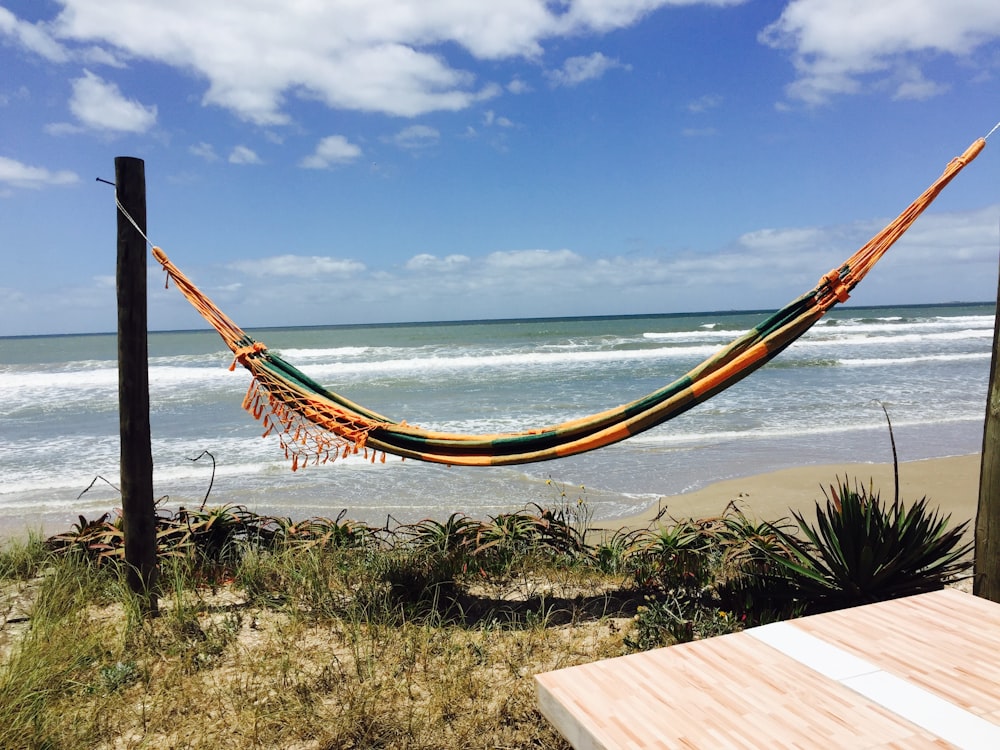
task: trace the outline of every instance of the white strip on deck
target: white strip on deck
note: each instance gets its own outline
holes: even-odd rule
[[[1000,605],[951,589],[753,628],[747,631],[536,675],[539,709],[577,750],[634,750],[649,748],[693,748],[745,750],[751,748],[850,749],[866,748],[1000,750]]]

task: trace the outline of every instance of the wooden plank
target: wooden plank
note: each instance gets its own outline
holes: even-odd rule
[[[932,747],[946,747],[929,734],[830,679],[808,670],[791,658],[780,655],[745,633],[623,657],[537,676],[540,709],[577,750],[624,748],[784,748],[815,747],[816,738],[822,736],[824,747]],[[553,711],[552,705],[559,704],[563,711]]]
[[[1000,723],[1000,605],[951,589],[797,620],[796,626],[848,651],[878,664],[882,668],[938,695],[973,713]]]
[[[661,748],[950,748],[950,743],[836,680],[765,644],[749,631],[536,675],[539,709],[577,750]],[[947,591],[791,621],[796,628],[875,665],[889,676],[939,697],[995,725],[1000,722],[1000,606],[959,592]]]
[[[810,670],[834,680],[903,718],[956,746],[968,750],[995,750],[1000,747],[1000,727],[935,693],[883,668],[874,662],[863,658],[804,630],[793,621],[774,623],[746,631],[749,635],[797,661]]]

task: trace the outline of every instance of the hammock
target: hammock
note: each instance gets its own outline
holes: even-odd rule
[[[985,147],[985,139],[978,139],[960,156],[950,162],[942,175],[893,221],[841,265],[822,277],[814,289],[794,300],[679,379],[639,399],[604,412],[552,426],[515,433],[468,435],[425,430],[375,413],[327,389],[247,335],[173,265],[160,248],[153,247],[154,256],[187,299],[218,332],[235,355],[230,371],[239,363],[254,376],[242,406],[264,425],[264,437],[275,433],[293,471],[309,462],[325,462],[356,453],[384,461],[386,454],[450,465],[508,465],[542,461],[586,452],[624,440],[675,417],[741,380],[779,354],[847,296],[880,258],[948,184]]]

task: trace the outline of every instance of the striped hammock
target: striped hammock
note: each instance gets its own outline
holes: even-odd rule
[[[384,461],[386,454],[450,465],[509,465],[543,461],[585,452],[616,443],[667,421],[715,395],[755,371],[785,349],[847,296],[880,258],[948,184],[985,147],[985,139],[978,139],[960,156],[950,162],[942,175],[893,221],[841,265],[822,277],[814,289],[794,300],[677,380],[646,396],[607,411],[552,426],[513,433],[470,435],[425,430],[375,413],[327,389],[247,335],[181,273],[159,248],[153,247],[153,255],[188,300],[219,333],[234,354],[231,370],[239,363],[254,376],[243,405],[264,426],[264,436],[276,435],[293,471],[310,462],[321,463],[354,453]]]

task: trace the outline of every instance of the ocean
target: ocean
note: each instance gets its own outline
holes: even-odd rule
[[[883,404],[891,419],[901,461],[974,453],[980,451],[994,321],[993,304],[837,309],[769,365],[706,403],[657,428],[619,444],[574,457],[523,466],[479,468],[445,467],[388,457],[384,464],[355,457],[292,472],[274,437],[261,439],[262,427],[240,408],[250,375],[227,370],[232,358],[214,331],[157,332],[148,336],[155,494],[165,507],[236,503],[258,512],[297,518],[340,515],[374,524],[446,517],[456,511],[480,518],[529,505],[585,501],[595,520],[608,520],[642,511],[664,496],[681,494],[717,481],[800,465],[892,460]],[[265,329],[248,332],[319,382],[378,413],[419,426],[458,432],[487,433],[542,427],[628,402],[670,382],[767,315],[723,312],[675,315]],[[115,334],[0,338],[0,527],[65,529],[81,515],[91,518],[118,508],[119,454]]]

